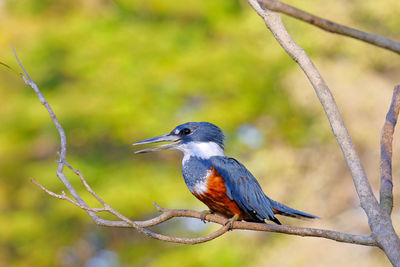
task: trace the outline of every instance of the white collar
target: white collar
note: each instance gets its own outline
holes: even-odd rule
[[[197,157],[203,159],[209,159],[210,157],[217,156],[224,156],[224,152],[223,150],[217,143],[213,142],[197,142],[193,141],[191,142],[178,145],[175,149],[182,151],[184,153],[183,162],[184,164],[191,156]]]

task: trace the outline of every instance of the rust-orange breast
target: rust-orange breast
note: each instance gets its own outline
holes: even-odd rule
[[[215,168],[211,167],[211,172],[208,174],[206,184],[207,191],[199,193],[195,191],[193,193],[196,197],[208,206],[210,210],[227,217],[231,217],[235,215],[235,214],[239,215],[239,219],[248,219],[249,216],[244,213],[235,202],[228,197],[224,178],[215,170]]]

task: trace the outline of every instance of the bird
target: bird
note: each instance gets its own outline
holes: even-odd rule
[[[228,219],[230,230],[236,220],[265,223],[271,221],[277,224],[282,224],[275,215],[282,215],[290,217],[314,219],[319,217],[292,208],[271,199],[264,193],[258,181],[243,164],[233,158],[224,155],[224,134],[218,126],[208,122],[188,122],[177,126],[169,133],[143,140],[132,145],[139,145],[166,142],[168,143],[136,151],[135,154],[166,150],[178,150],[183,152],[182,167],[182,172],[184,180],[191,193],[206,205],[209,209],[202,212],[200,217],[204,222],[207,215],[211,213],[215,213]]]

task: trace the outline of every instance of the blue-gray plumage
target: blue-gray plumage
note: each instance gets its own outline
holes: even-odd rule
[[[211,211],[225,216],[248,221],[265,222],[265,220],[270,220],[280,225],[279,220],[274,216],[278,214],[292,217],[317,218],[316,216],[294,209],[273,200],[266,196],[254,176],[241,163],[234,159],[224,156],[223,132],[216,126],[207,122],[190,122],[178,126],[168,134],[148,139],[135,143],[134,145],[168,141],[172,141],[170,143],[138,151],[135,153],[142,153],[167,149],[181,150],[184,154],[182,165],[182,171],[185,182],[191,192],[209,207]]]

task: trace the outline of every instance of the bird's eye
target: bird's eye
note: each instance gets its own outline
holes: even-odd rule
[[[191,130],[189,128],[185,128],[181,130],[181,133],[185,135],[187,135],[191,133]]]

